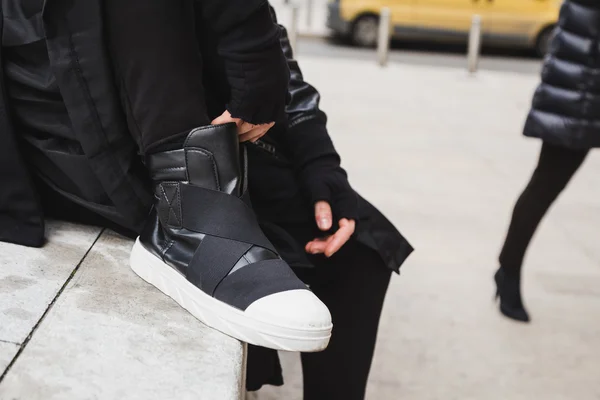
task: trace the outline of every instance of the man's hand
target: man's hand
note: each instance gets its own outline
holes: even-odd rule
[[[211,124],[215,125],[217,124],[234,123],[236,124],[240,142],[250,141],[254,142],[259,139],[267,133],[269,129],[273,127],[275,123],[271,122],[266,124],[255,125],[244,121],[238,118],[233,118],[227,109],[222,115],[213,120]]]
[[[306,253],[314,254],[323,254],[327,257],[330,257],[334,254],[348,241],[355,231],[355,221],[343,217],[339,222],[339,230],[332,235],[325,238],[316,238],[305,246]],[[325,201],[320,201],[315,204],[315,216],[317,225],[321,231],[328,231],[332,226],[333,221],[331,205]]]

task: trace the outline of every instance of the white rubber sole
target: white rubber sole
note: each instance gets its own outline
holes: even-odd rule
[[[243,311],[228,305],[210,296],[189,282],[185,277],[144,248],[138,239],[133,247],[130,258],[130,266],[137,275],[177,302],[181,306],[206,325],[236,339],[255,345],[284,351],[313,352],[324,350],[327,346],[331,337],[332,325],[325,327],[312,327],[301,329],[295,327],[283,326],[275,321],[266,321],[247,315]]]

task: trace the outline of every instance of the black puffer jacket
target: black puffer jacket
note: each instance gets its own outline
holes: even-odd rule
[[[545,141],[568,148],[581,149],[600,147],[600,0],[566,0],[561,9],[559,22],[550,45],[550,49],[545,61],[542,74],[542,82],[535,92],[532,107],[527,119],[524,130],[526,136],[540,138]]]

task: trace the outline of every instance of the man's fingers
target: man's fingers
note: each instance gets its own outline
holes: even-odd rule
[[[257,126],[244,121],[239,125],[238,130],[238,135],[242,136],[243,135],[250,132],[257,127]]]
[[[338,230],[335,234],[326,238],[318,238],[308,243],[305,247],[306,252],[312,254],[323,254],[327,257],[330,257],[338,251],[342,247],[343,247],[354,233],[356,224],[354,220],[349,220],[344,218],[339,221],[340,228]]]
[[[310,254],[320,254],[324,253],[331,237],[327,237],[329,238],[319,238],[315,239],[307,244],[305,247],[305,251]]]
[[[239,138],[240,142],[244,142],[249,141],[254,142],[259,139],[266,134],[269,129],[270,128],[266,125],[260,125],[256,126],[251,130],[245,133],[240,135]]]
[[[324,253],[326,257],[330,257],[338,251],[350,238],[354,232],[355,228],[355,221],[342,218],[339,223],[340,227],[338,231],[329,239]]]
[[[275,122],[270,122],[270,123],[258,125],[257,127],[260,128],[260,134],[256,136],[251,139],[248,140],[251,140],[253,142],[257,140],[261,137],[265,135],[275,124]]]
[[[241,125],[242,121],[238,118],[233,118],[230,113],[226,110],[218,117],[214,119],[214,120],[210,123],[214,125],[223,124],[234,122],[238,127]]]
[[[240,141],[244,142],[245,141],[254,141],[258,139],[268,132],[269,129],[274,126],[275,123],[273,122],[265,124],[255,125],[245,122],[244,121],[238,129],[238,135],[240,135]]]
[[[317,225],[321,231],[328,231],[332,226],[332,212],[331,207],[329,203],[325,201],[320,201],[315,204],[315,216]]]
[[[225,124],[225,123],[229,122],[225,116],[223,115],[220,116],[214,119],[211,123],[213,125]]]
[[[211,123],[213,125],[217,125],[224,124],[228,122],[226,119],[223,115],[220,116],[214,119]]]
[[[243,134],[248,133],[255,130],[264,130],[265,132],[269,130],[275,123],[273,122],[262,124],[252,124],[248,122],[244,121],[242,121],[241,125],[240,125],[238,130],[238,134],[242,135]]]
[[[239,136],[239,140],[240,142],[244,142],[249,141],[254,142],[259,139],[266,133],[266,129],[263,128],[259,126]]]
[[[256,141],[265,134],[270,128],[274,126],[274,122],[264,124],[256,125],[243,121],[238,118],[233,118],[227,109],[225,112],[211,122],[213,125],[230,123],[232,122],[236,124],[240,142],[251,141]]]

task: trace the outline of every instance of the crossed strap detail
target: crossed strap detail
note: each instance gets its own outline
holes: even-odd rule
[[[246,252],[254,246],[259,246],[278,254],[260,228],[254,213],[246,202],[247,194],[241,198],[221,192],[181,183],[182,227],[194,232],[205,234],[186,271],[186,278],[206,293],[237,308],[244,310],[255,301],[265,296],[283,291],[306,288],[284,261],[279,258],[259,261],[231,272],[234,266]]]

